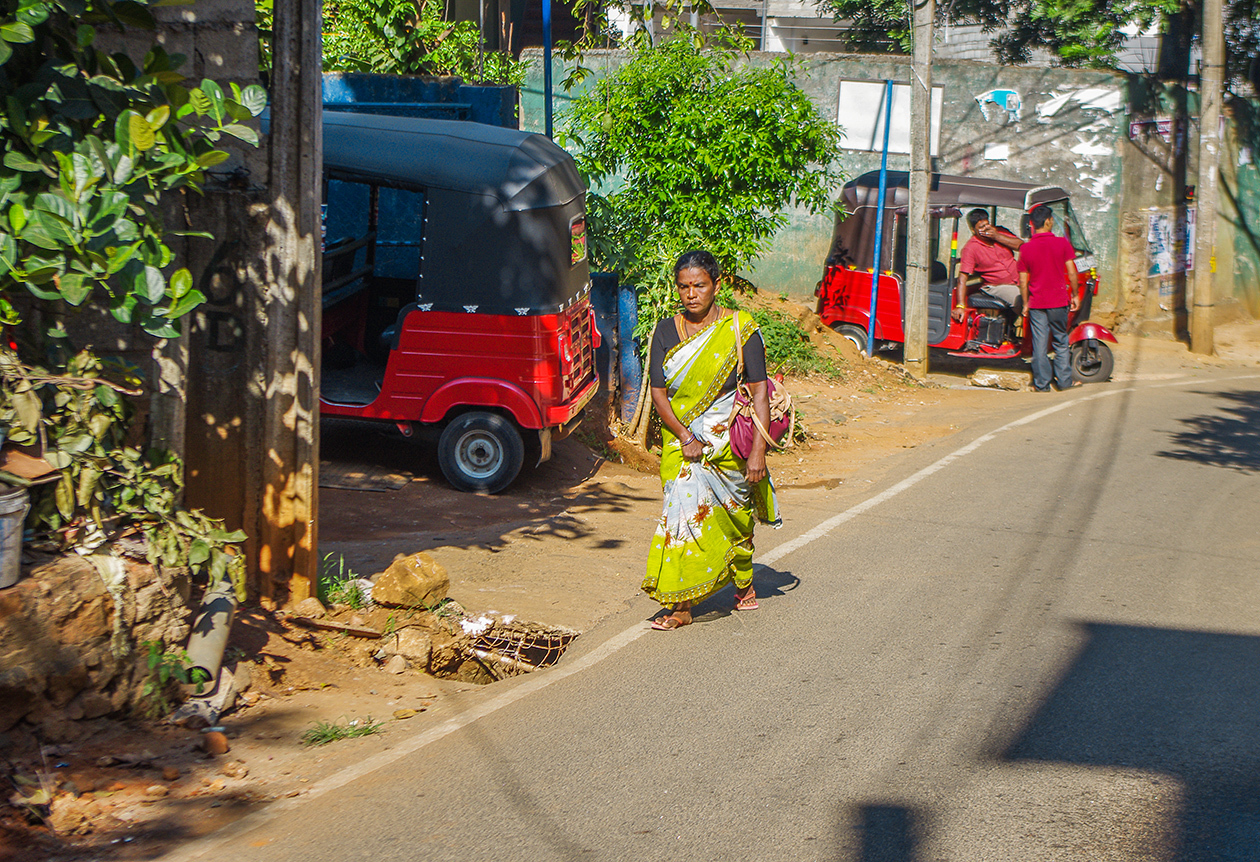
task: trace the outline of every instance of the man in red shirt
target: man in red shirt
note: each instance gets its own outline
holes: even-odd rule
[[[973,235],[964,246],[959,260],[959,272],[953,316],[957,320],[962,321],[966,308],[967,282],[973,275],[981,278],[984,283],[981,288],[983,292],[1004,302],[1018,313],[1020,297],[1014,253],[1024,242],[1008,230],[991,225],[987,210],[978,207],[967,214],[967,221]]]
[[[1038,205],[1031,212],[1032,237],[1023,244],[1017,266],[1019,274],[1019,288],[1028,313],[1033,342],[1032,357],[1033,383],[1035,391],[1050,391],[1050,363],[1047,353],[1048,341],[1052,339],[1054,350],[1054,377],[1059,389],[1064,390],[1074,385],[1072,378],[1067,328],[1069,312],[1078,310],[1080,300],[1074,287],[1078,284],[1078,274],[1074,263],[1076,252],[1068,240],[1053,234],[1053,212],[1048,206]]]

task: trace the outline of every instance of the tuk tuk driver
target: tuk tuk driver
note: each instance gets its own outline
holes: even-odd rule
[[[953,316],[958,321],[963,320],[966,308],[967,282],[974,274],[983,280],[981,291],[1006,303],[1017,316],[1022,305],[1014,252],[1021,247],[1024,241],[1008,230],[991,224],[988,211],[978,207],[967,214],[967,222],[973,235],[966,243],[961,253]]]

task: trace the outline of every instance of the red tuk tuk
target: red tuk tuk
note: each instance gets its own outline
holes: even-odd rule
[[[1105,382],[1112,374],[1114,358],[1106,342],[1117,342],[1112,332],[1087,319],[1099,284],[1093,253],[1064,189],[982,178],[934,174],[929,194],[931,261],[928,307],[928,345],[959,357],[996,360],[1032,355],[1028,324],[1017,328],[1007,316],[1013,309],[978,290],[979,280],[973,280],[963,321],[955,321],[951,314],[959,250],[959,224],[971,208],[988,209],[991,223],[1028,238],[1031,209],[1044,203],[1055,213],[1055,232],[1069,239],[1077,253],[1080,308],[1069,320],[1072,374],[1082,382]],[[879,194],[879,171],[871,171],[844,185],[842,212],[838,215],[824,275],[818,289],[817,311],[823,322],[866,351]],[[904,342],[904,285],[908,228],[909,174],[903,171],[889,171],[887,175],[874,333],[877,349],[896,347]]]
[[[527,445],[540,462],[550,457],[551,442],[569,433],[597,388],[593,353],[599,339],[592,312],[585,234],[585,186],[570,156],[543,136],[474,123],[325,111],[324,118],[324,243],[322,415],[392,422],[407,437],[418,431],[436,439],[442,473],[458,490],[496,492],[513,482],[523,465]]]

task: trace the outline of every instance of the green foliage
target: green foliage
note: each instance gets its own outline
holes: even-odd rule
[[[195,685],[196,693],[201,693],[205,684],[210,681],[202,670],[190,668],[190,660],[186,650],[172,649],[164,650],[161,641],[144,641],[147,652],[146,661],[149,674],[141,690],[145,713],[150,718],[161,718],[170,712],[171,706],[167,697],[171,684],[176,682],[186,685]]]
[[[470,21],[451,22],[445,19],[443,4],[421,0],[331,0],[323,7],[323,71],[362,72],[393,74],[453,75],[469,82],[508,84],[519,87],[524,81],[526,65],[505,52],[485,50],[478,24]],[[260,62],[263,68],[270,68],[273,30],[273,0],[255,0],[260,39]]]
[[[363,608],[366,604],[362,589],[353,582],[360,576],[347,566],[343,555],[330,553],[323,557],[319,579],[319,594],[327,602],[345,605],[357,610]]]
[[[1046,48],[1065,66],[1113,67],[1124,35],[1120,28],[1133,24],[1144,27],[1182,8],[1181,0],[1018,0],[1012,3],[995,0],[963,0],[940,8],[942,17],[958,24],[976,23],[997,34],[991,44],[998,62],[1009,64],[1028,62],[1033,49]],[[907,0],[814,0],[820,11],[851,23],[844,36],[859,51],[911,52],[912,46],[911,17]]]
[[[384,725],[380,722],[375,722],[370,716],[363,719],[351,719],[344,723],[321,721],[317,722],[313,727],[302,734],[301,741],[306,744],[315,746],[327,744],[338,740],[368,736],[380,732]]]
[[[189,567],[194,573],[205,570],[213,584],[228,577],[244,599],[244,558],[234,546],[245,539],[244,533],[224,531],[223,524],[199,511],[182,510],[176,503],[183,484],[182,463],[168,452],[153,449],[146,455],[127,443],[134,410],[126,396],[137,394],[138,379],[120,362],[103,360],[84,350],[67,362],[66,374],[54,375],[41,368],[24,365],[10,349],[0,347],[0,441],[41,448],[47,461],[60,471],[58,482],[34,488],[29,524],[49,536],[56,549],[89,551],[136,530],[145,535],[148,560],[155,565]],[[0,480],[21,484],[14,476],[0,475]]]
[[[177,70],[185,59],[155,45],[138,64],[125,53],[109,53],[96,47],[96,28],[101,25],[153,29],[153,19],[145,4],[134,0],[6,0],[0,7],[0,133],[5,151],[0,171],[0,322],[18,323],[11,292],[22,287],[36,297],[79,306],[99,295],[115,318],[162,337],[178,335],[177,320],[204,300],[185,268],[167,274],[173,259],[159,202],[173,190],[198,189],[206,171],[229,157],[215,146],[225,135],[257,145],[257,132],[244,123],[261,112],[267,99],[262,87],[232,88],[230,94],[209,78],[191,87]]]
[[[588,196],[588,246],[593,264],[640,288],[640,337],[678,307],[671,266],[681,251],[704,247],[715,253],[725,273],[737,273],[767,247],[773,234],[788,221],[784,209],[793,201],[816,213],[830,208],[832,192],[842,178],[835,164],[839,154],[837,126],[821,116],[794,81],[795,68],[784,60],[762,69],[737,64],[739,43],[702,49],[693,38],[678,37],[658,46],[640,45],[630,61],[575,99],[562,119],[560,141],[574,151],[577,164],[592,190]]]
[[[758,323],[765,347],[767,368],[773,373],[780,371],[792,375],[817,374],[837,380],[843,376],[841,369],[835,362],[819,354],[811,342],[808,335],[793,318],[786,314],[770,309],[752,309],[751,314]]]

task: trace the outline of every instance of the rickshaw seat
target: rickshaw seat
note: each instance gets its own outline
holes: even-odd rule
[[[1011,310],[1013,308],[1002,300],[981,291],[969,296],[968,303],[970,307],[980,309],[993,309],[1001,311]]]

